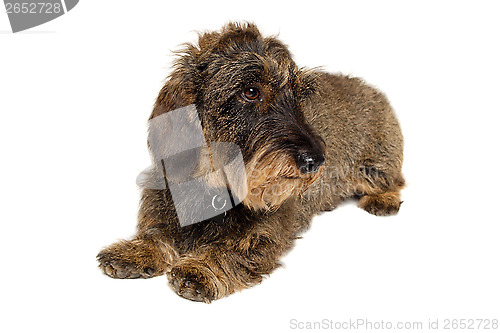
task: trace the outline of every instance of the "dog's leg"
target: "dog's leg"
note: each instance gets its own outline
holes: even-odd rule
[[[141,207],[139,211],[138,233],[133,240],[123,240],[115,243],[102,250],[97,256],[99,266],[104,273],[114,278],[147,278],[157,276],[164,274],[169,266],[174,261],[177,256],[177,252],[172,245],[172,226],[176,226],[175,216],[170,200],[165,198],[164,192],[157,190],[144,190],[142,194]]]
[[[209,303],[214,300],[227,296],[238,290],[244,289],[260,283],[262,280],[262,274],[270,274],[275,268],[279,266],[278,257],[268,258],[259,258],[259,250],[254,249],[247,253],[239,252],[232,249],[227,249],[217,246],[209,246],[205,248],[203,253],[191,254],[186,255],[177,260],[172,267],[167,273],[168,280],[171,286],[178,295],[190,300]],[[261,245],[261,252],[278,252],[271,243],[266,247]]]
[[[373,166],[365,167],[361,168],[363,171],[357,186],[356,194],[361,197],[357,206],[372,214],[380,216],[393,215],[398,212],[402,202],[400,199],[400,191],[404,186],[405,182],[400,172],[401,171],[381,171]]]
[[[247,230],[237,236],[233,234],[226,239],[210,244],[202,245],[196,250],[179,258],[167,272],[167,277],[171,286],[178,295],[191,300],[209,303],[214,300],[230,295],[236,291],[244,289],[260,283],[265,275],[267,275],[280,266],[279,260],[283,253],[291,248],[296,237],[296,232],[309,222],[307,217],[300,215],[299,207],[289,207],[260,218],[259,221],[236,221],[239,225],[254,224]]]

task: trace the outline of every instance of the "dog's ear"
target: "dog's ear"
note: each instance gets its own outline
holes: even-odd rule
[[[296,93],[298,99],[302,101],[307,101],[313,96],[319,92],[319,73],[317,70],[300,68],[295,76],[294,85],[294,89]]]
[[[166,82],[159,93],[152,112],[150,119],[158,116],[166,112],[186,106],[195,103],[197,87],[200,80],[200,74],[204,68],[200,63],[200,50],[193,45],[189,44],[180,51],[176,52],[178,57],[174,65],[173,71],[167,78]]]

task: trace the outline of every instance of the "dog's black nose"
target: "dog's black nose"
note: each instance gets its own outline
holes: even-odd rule
[[[297,160],[297,164],[301,173],[304,174],[314,173],[318,171],[318,170],[325,162],[325,158],[323,154],[302,153],[298,155]]]

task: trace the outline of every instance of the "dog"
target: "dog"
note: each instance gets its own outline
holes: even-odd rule
[[[400,192],[405,183],[401,170],[403,158],[403,137],[394,112],[383,94],[358,78],[297,67],[286,45],[274,37],[264,37],[253,23],[228,23],[221,30],[201,33],[197,45],[187,44],[178,54],[174,68],[160,92],[154,106],[150,120],[189,105],[195,105],[207,142],[230,142],[240,148],[247,178],[247,195],[223,216],[222,222],[210,218],[195,224],[181,226],[169,189],[143,189],[139,212],[137,233],[133,239],[119,241],[102,250],[97,257],[99,266],[106,275],[115,278],[149,278],[166,274],[170,285],[177,294],[186,299],[208,303],[257,284],[280,265],[280,257],[291,249],[299,235],[307,229],[313,216],[333,209],[346,198],[359,199],[359,207],[374,215],[391,215],[397,213],[401,205]]]

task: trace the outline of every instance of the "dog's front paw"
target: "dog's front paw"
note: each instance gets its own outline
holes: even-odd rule
[[[201,262],[191,260],[178,263],[167,272],[167,277],[170,285],[177,294],[182,297],[193,301],[209,303],[218,298],[218,280],[211,270]]]
[[[158,250],[148,243],[141,240],[134,240],[130,241],[122,241],[115,243],[103,250],[96,256],[99,263],[99,268],[107,275],[114,278],[126,279],[141,278],[149,278],[163,274],[165,272],[167,264],[159,256]]]

